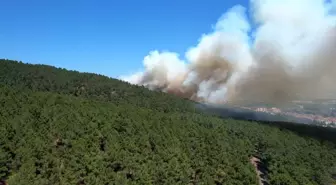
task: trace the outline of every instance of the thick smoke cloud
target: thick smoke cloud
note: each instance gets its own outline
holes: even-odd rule
[[[145,71],[121,78],[133,84],[143,85],[151,89],[157,89],[202,102],[215,103],[233,103],[249,102],[282,103],[297,99],[336,98],[336,41],[336,0],[331,1],[319,0],[250,0],[250,13],[252,13],[253,21],[248,22],[246,9],[239,5],[232,8],[222,15],[213,27],[213,32],[202,36],[198,44],[187,51],[185,55],[186,61],[181,60],[178,53],[153,51],[143,59]]]

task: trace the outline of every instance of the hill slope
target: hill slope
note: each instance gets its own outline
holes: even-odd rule
[[[29,65],[12,61],[0,60],[0,179],[11,185],[36,184],[192,184],[259,184],[253,165],[249,162],[252,155],[260,158],[267,168],[267,178],[270,184],[331,184],[336,173],[336,149],[334,143],[297,135],[293,132],[257,123],[218,118],[195,111],[192,102],[162,93],[154,92],[116,80],[93,74],[82,73],[40,65]]]
[[[188,100],[181,101],[181,99],[177,100],[174,96],[165,94],[161,92],[154,92],[144,88],[126,83],[116,79],[113,79],[100,75],[88,73],[80,73],[76,71],[70,71],[45,65],[37,65],[25,64],[21,62],[6,60],[0,60],[0,84],[4,84],[13,87],[28,89],[35,91],[44,91],[53,92],[70,95],[102,101],[107,101],[116,104],[131,104],[140,107],[154,108],[159,111],[172,111],[173,108],[176,111],[191,111],[192,107]]]

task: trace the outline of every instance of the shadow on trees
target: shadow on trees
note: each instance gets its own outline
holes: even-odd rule
[[[311,137],[317,139],[322,140],[326,140],[332,142],[336,144],[336,130],[335,128],[325,127],[315,125],[311,125],[298,123],[287,122],[275,121],[258,121],[258,123],[265,124],[276,127],[282,130],[283,129],[289,130],[298,134],[298,135]],[[250,121],[255,121],[253,120],[247,120]]]
[[[335,128],[319,126],[314,124],[310,120],[310,122],[304,119],[284,117],[285,116],[277,116],[266,113],[250,111],[243,110],[238,108],[224,107],[219,107],[204,105],[198,105],[199,109],[208,114],[219,116],[219,117],[229,119],[249,121],[258,122],[258,123],[276,127],[282,130],[285,129],[297,133],[298,135],[310,137],[320,140],[326,140],[332,142],[336,144],[336,130]]]

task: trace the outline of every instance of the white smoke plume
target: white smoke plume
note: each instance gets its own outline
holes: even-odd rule
[[[336,0],[251,0],[250,5],[253,21],[249,22],[246,16],[247,12],[244,7],[237,5],[221,16],[215,25],[212,33],[204,34],[197,45],[189,49],[185,55],[186,61],[182,61],[177,53],[153,51],[143,59],[145,71],[121,78],[133,84],[143,85],[151,89],[158,89],[168,93],[172,93],[198,101],[212,103],[237,103],[255,101],[273,103],[287,102],[296,99],[336,98]]]

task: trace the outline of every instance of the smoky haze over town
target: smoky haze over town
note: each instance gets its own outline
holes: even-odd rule
[[[178,94],[195,100],[212,103],[235,103],[241,100],[248,101],[261,101],[271,103],[280,103],[298,99],[334,98],[336,89],[333,85],[333,80],[336,76],[334,59],[336,54],[336,37],[335,16],[332,12],[335,8],[335,3],[327,3],[321,0],[275,1],[251,0],[250,10],[238,5],[229,10],[221,16],[215,25],[212,33],[204,34],[197,45],[188,49],[185,55],[187,60],[182,62],[177,53],[153,51],[143,59],[144,71],[121,78],[132,83],[146,86],[153,89],[160,89],[164,91]],[[252,14],[253,22],[249,23],[246,17],[247,9]],[[251,30],[252,25],[258,25],[255,30]]]
[[[223,14],[213,26],[213,32],[202,35],[198,44],[187,49],[185,62],[177,53],[166,51],[152,51],[143,60],[144,70],[121,78],[121,79],[134,84],[142,85],[151,89],[175,94],[199,102],[220,105],[243,106],[258,103],[271,104],[275,106],[285,106],[297,100],[334,99],[336,95],[336,87],[333,81],[336,77],[336,30],[335,1],[311,0],[299,0],[295,1],[289,0],[280,1],[266,0],[251,0],[248,8],[238,5],[233,7]],[[252,18],[251,22],[247,17],[249,13]]]

